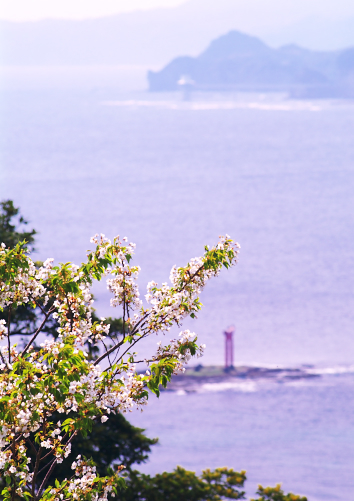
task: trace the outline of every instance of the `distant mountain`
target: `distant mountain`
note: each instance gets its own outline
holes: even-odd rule
[[[189,54],[196,57],[211,40],[233,29],[255,34],[272,46],[295,43],[321,50],[337,49],[354,44],[354,3],[347,0],[336,0],[335,7],[332,0],[323,0],[320,4],[320,17],[318,1],[312,0],[266,0],[190,0],[178,7],[131,12],[103,18],[77,21],[51,19],[35,22],[0,22],[0,65],[118,65],[122,64],[155,65],[165,64],[179,54]]]
[[[148,71],[149,91],[170,91],[180,89],[181,77],[187,78],[189,82],[194,82],[194,87],[203,90],[227,90],[231,89],[263,91],[285,91],[290,92],[294,95],[324,97],[333,96],[354,97],[354,48],[335,51],[313,51],[302,48],[294,44],[283,46],[278,49],[271,48],[259,39],[236,31],[231,31],[212,42],[207,49],[197,57],[184,56],[176,58],[159,72]]]

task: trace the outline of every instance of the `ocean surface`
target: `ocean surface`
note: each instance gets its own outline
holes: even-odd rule
[[[354,499],[353,479],[354,455],[353,439],[354,384],[352,375],[325,376],[315,381],[300,381],[286,384],[245,382],[232,385],[210,384],[201,387],[199,392],[180,394],[166,392],[158,399],[152,397],[143,413],[136,411],[127,417],[136,425],[147,429],[148,436],[159,437],[159,443],[153,449],[149,463],[138,468],[151,474],[163,471],[171,471],[177,464],[194,471],[225,466],[247,471],[246,492],[249,497],[254,497],[258,484],[265,486],[282,483],[283,491],[306,495],[309,501],[350,501]]]
[[[235,364],[277,367],[300,367],[308,364],[323,375],[315,380],[282,384],[245,381],[241,384],[202,386],[197,393],[164,393],[159,400],[153,399],[143,414],[132,413],[133,422],[147,429],[147,434],[161,438],[144,470],[152,472],[173,468],[177,464],[199,471],[206,467],[226,466],[248,470],[251,495],[257,482],[268,484],[282,482],[285,489],[308,496],[310,501],[351,501],[354,497],[354,195],[354,101],[303,101],[287,99],[285,95],[235,94],[195,94],[188,103],[177,94],[148,94],[144,89],[144,71],[140,68],[3,68],[0,83],[0,199],[12,198],[38,232],[36,260],[53,257],[58,261],[82,262],[91,236],[100,231],[110,238],[119,234],[137,243],[135,262],[142,267],[140,283],[143,294],[148,280],[168,281],[170,266],[188,263],[188,259],[201,254],[205,244],[216,244],[219,235],[227,233],[241,244],[239,264],[210,282],[202,295],[203,309],[198,319],[184,324],[195,331],[207,346],[202,364],[223,365],[223,328],[235,324]],[[95,289],[97,311],[103,315],[120,315],[109,306],[109,295],[103,283]],[[157,344],[154,336],[142,351],[144,355]]]

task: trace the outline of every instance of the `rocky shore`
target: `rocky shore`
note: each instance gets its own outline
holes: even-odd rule
[[[262,381],[287,382],[297,380],[321,377],[317,374],[313,374],[310,367],[296,368],[273,368],[246,366],[239,366],[226,369],[220,366],[207,366],[200,365],[187,368],[184,374],[173,376],[172,380],[168,387],[167,391],[177,391],[181,390],[188,391],[197,391],[199,387],[205,384],[252,381]]]

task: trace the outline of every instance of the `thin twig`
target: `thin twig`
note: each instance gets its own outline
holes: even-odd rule
[[[42,461],[45,459],[51,454],[55,451],[55,447],[53,447],[46,455],[41,458],[41,462]],[[68,434],[67,432],[63,437],[62,442],[65,439]]]
[[[14,330],[16,331],[12,331],[11,334],[13,336],[18,335],[25,336],[32,335],[37,331],[25,332],[21,331],[23,330]]]
[[[123,357],[138,341],[142,339],[148,335],[148,333],[146,333],[144,334],[135,340],[119,358],[123,358]],[[112,368],[112,365],[111,365],[106,369],[109,370]],[[104,358],[104,355],[103,357],[100,358]],[[114,376],[116,374],[115,372]]]
[[[53,305],[48,311],[48,312],[43,320],[41,324],[29,342],[26,346],[21,354],[22,357],[27,351],[32,344],[40,332],[51,314],[55,309],[55,308]]]
[[[123,333],[125,336],[125,289],[123,285]],[[123,282],[124,284],[125,286],[125,281]],[[123,271],[123,275],[124,277],[124,273]]]
[[[138,338],[133,342],[130,345],[120,357],[120,358],[124,358],[123,357],[135,344],[148,335],[148,333],[144,333],[143,335]]]
[[[111,348],[109,350],[96,360],[95,359],[94,365],[96,365],[101,362],[101,361],[112,353],[123,344],[124,341],[122,340]]]
[[[32,483],[32,488],[31,493],[33,498],[34,496],[35,490],[35,486],[36,478],[38,473],[40,461],[41,451],[42,453],[42,447],[40,446],[37,452],[35,465],[33,474]]]
[[[108,356],[112,353],[120,346],[123,344],[124,340],[123,340],[116,344],[100,357],[97,359],[95,361],[93,365],[96,365],[102,360]]]
[[[74,316],[72,311],[70,305],[69,299],[67,293],[66,295],[67,303],[70,314],[70,329],[71,333],[73,329],[73,324]]]
[[[24,434],[20,434],[15,440],[15,442],[19,441],[22,437],[23,435]],[[2,451],[5,452],[11,448],[12,446],[12,444],[10,444],[7,448]]]
[[[144,325],[146,319],[149,315],[151,312],[151,310],[149,310],[135,325],[131,332],[131,335],[134,335],[137,331],[140,325],[141,323],[141,327]],[[143,322],[142,325],[141,322],[142,322]]]
[[[102,344],[104,345],[106,351],[107,351],[107,347],[105,343],[104,344],[104,340],[102,340]],[[108,356],[109,364],[112,365],[109,354]]]
[[[54,459],[49,470],[48,471],[39,489],[37,495],[35,499],[38,500],[39,500],[41,493],[43,489],[48,481],[51,474],[55,467],[57,462],[57,458],[52,458]]]
[[[35,303],[41,310],[44,315],[47,313],[45,311],[40,304],[36,301],[34,301]]]
[[[16,488],[16,477],[14,477],[12,478],[13,482],[13,485],[11,495],[11,501],[13,501],[15,500]],[[16,441],[17,440],[13,439],[12,444],[12,452],[13,458],[15,461],[15,445]]]
[[[4,365],[6,366],[6,362],[3,356],[1,349],[0,350],[0,355]]]
[[[115,357],[113,361],[113,364],[110,365],[110,367],[114,364],[115,364],[118,359],[119,355],[119,347],[118,347]],[[125,335],[124,333],[124,336],[122,340],[123,344],[124,343]]]
[[[11,362],[11,354],[10,349],[11,351],[10,333],[11,315],[12,309],[12,305],[9,306],[8,319],[8,326],[7,330],[8,344],[8,357],[9,365]]]
[[[28,437],[26,440],[30,445],[35,454],[36,455],[37,455],[37,451],[38,452],[33,443]]]
[[[38,474],[42,473],[44,470],[56,460],[56,457],[55,457],[51,459],[52,460],[48,462],[42,469],[38,471]]]
[[[54,468],[57,462],[57,458],[55,458],[43,481],[40,487],[39,488],[37,495],[35,499],[38,501],[41,495],[41,494],[45,487]],[[67,445],[70,443],[77,433],[77,430],[75,430],[71,437],[69,439],[66,445]]]

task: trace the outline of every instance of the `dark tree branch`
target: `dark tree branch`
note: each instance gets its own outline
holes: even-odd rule
[[[51,314],[55,309],[55,308],[53,305],[48,311],[43,320],[41,324],[29,342],[26,346],[21,354],[22,357],[27,351],[32,344],[38,335],[41,331],[48,319]]]
[[[40,309],[45,316],[46,314],[46,312],[45,311],[40,304],[39,304],[36,300],[35,303]]]
[[[69,313],[70,311],[70,329],[71,333],[73,329],[73,324],[74,316],[70,306],[70,302],[69,301],[68,296],[66,293],[66,297]]]
[[[35,454],[36,455],[37,455],[37,451],[38,452],[33,443],[28,437],[26,440],[28,442],[32,449]]]
[[[50,459],[52,460],[48,462],[42,469],[38,471],[38,474],[42,473],[44,470],[56,460],[55,456],[54,458]]]
[[[32,335],[37,331],[25,332],[21,331],[23,330],[16,330],[11,332],[11,336],[19,335],[24,336]]]
[[[37,500],[41,499],[40,498],[40,496],[45,487],[45,486],[48,481],[51,474],[55,467],[57,462],[57,458],[53,458],[53,461],[50,468],[47,473],[39,489],[36,497],[34,498]]]
[[[40,446],[38,450],[36,456],[36,460],[33,475],[32,483],[32,487],[31,492],[33,498],[35,493],[35,488],[36,478],[38,473],[41,456],[42,447]]]
[[[1,351],[0,350],[0,355],[4,365],[6,366],[6,362]]]
[[[99,358],[95,360],[94,365],[96,365],[101,361],[112,353],[119,347],[123,344],[124,340],[121,341],[117,343],[100,357]]]

